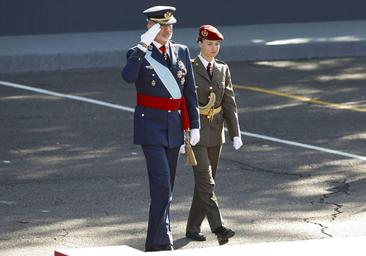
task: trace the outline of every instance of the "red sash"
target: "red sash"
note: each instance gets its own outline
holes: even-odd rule
[[[190,124],[187,106],[186,101],[187,100],[183,97],[180,99],[173,99],[153,96],[137,93],[137,105],[150,108],[159,109],[159,110],[176,111],[180,110],[181,117],[182,121],[182,126],[183,130],[186,130],[190,128]]]

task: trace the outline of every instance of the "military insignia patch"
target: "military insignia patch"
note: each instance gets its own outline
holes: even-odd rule
[[[201,34],[203,37],[207,37],[208,33],[208,31],[207,30],[203,30],[202,29]]]
[[[173,14],[169,11],[168,11],[164,13],[164,17],[165,19],[169,19],[172,15]]]

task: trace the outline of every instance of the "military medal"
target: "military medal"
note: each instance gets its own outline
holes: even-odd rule
[[[177,73],[177,77],[180,78],[182,78],[183,74],[183,73],[180,69]]]
[[[168,54],[166,53],[165,52],[163,56],[165,61],[168,61]]]
[[[156,85],[156,81],[154,80],[152,80],[151,85],[151,86],[155,86]]]
[[[179,60],[178,64],[179,68],[183,71],[182,72],[186,73],[186,68],[184,64],[181,60]]]
[[[185,82],[185,78],[183,76],[181,80],[181,84],[182,86]]]

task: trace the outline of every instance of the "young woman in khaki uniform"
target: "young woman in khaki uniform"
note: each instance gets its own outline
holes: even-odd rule
[[[233,145],[236,150],[242,146],[237,110],[235,99],[229,68],[227,64],[215,58],[220,49],[220,42],[225,39],[220,32],[214,27],[210,25],[204,25],[200,27],[197,42],[200,48],[200,53],[193,62],[192,66],[196,84],[200,113],[201,128],[200,131],[200,140],[196,146],[192,147],[197,160],[197,165],[193,167],[195,182],[195,186],[193,198],[186,229],[186,237],[198,241],[205,241],[206,238],[201,231],[201,224],[206,216],[212,232],[216,234],[218,241],[220,245],[227,243],[229,238],[236,233],[232,230],[223,226],[223,220],[220,211],[215,193],[215,176],[223,143],[225,142],[224,129],[224,121],[229,131],[229,137],[233,141]]]

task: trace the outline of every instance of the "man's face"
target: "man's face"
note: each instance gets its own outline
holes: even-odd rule
[[[171,25],[161,25],[161,29],[160,31],[155,38],[155,42],[156,41],[161,44],[164,45],[171,39],[173,31],[173,26]],[[147,29],[148,29],[156,23],[148,20]]]

